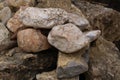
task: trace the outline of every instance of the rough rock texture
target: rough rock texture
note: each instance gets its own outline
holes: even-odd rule
[[[4,24],[9,20],[12,15],[11,9],[8,7],[4,7],[0,12],[0,21]]]
[[[17,37],[18,46],[23,50],[27,52],[37,52],[48,49],[50,46],[48,42],[46,37],[44,35],[43,36],[39,30],[31,29],[24,29],[26,30],[22,30],[18,32]]]
[[[60,52],[59,53],[58,62],[57,66],[58,64],[57,68],[56,73],[57,71],[57,77],[61,79],[65,78],[69,78],[77,76],[82,73],[86,72],[88,70],[88,66],[86,60],[85,62],[85,58],[81,57],[82,54],[86,53],[87,48],[86,50],[86,48],[83,49],[78,52],[73,53],[75,54],[67,54]]]
[[[57,55],[57,51],[55,50],[49,50],[42,52],[41,52],[37,54],[27,53],[22,51],[18,48],[16,48],[18,47],[14,48],[11,50],[5,51],[0,53],[0,79],[3,80],[32,80],[34,79],[36,74],[39,73],[41,73],[44,69],[44,71],[51,70],[55,67],[56,67]]]
[[[42,74],[37,74],[36,77],[37,80],[79,80],[79,76],[73,77],[74,78],[62,79],[58,79],[56,73],[55,69],[54,71],[46,72],[40,73]]]
[[[10,31],[15,33],[18,29],[24,26],[22,22],[21,22],[19,17],[18,14],[22,12],[25,8],[26,7],[20,7],[20,8],[15,14],[11,19],[10,17],[10,19],[7,23],[7,27]]]
[[[120,28],[119,30],[120,22],[120,13],[112,9],[103,7],[103,6],[92,4],[88,2],[81,1],[76,3],[75,3],[77,7],[81,9],[81,11],[85,14],[87,18],[90,22],[91,26],[92,24],[93,29],[100,29],[102,32],[102,36],[106,39],[110,41],[116,41],[120,40]]]
[[[76,26],[74,24],[68,23],[69,24],[61,25],[60,25],[53,27],[48,36],[48,42],[55,47],[61,51],[65,53],[72,53],[78,51],[87,45],[98,37],[99,37],[99,36],[101,32],[99,30],[97,31],[92,31],[88,32],[85,34],[83,34],[81,30]]]
[[[36,28],[44,28],[49,29],[57,25],[62,24],[67,21],[68,17],[67,19],[67,12],[65,10],[58,8],[41,8],[29,7],[27,8],[22,12],[19,14],[20,19],[23,23],[25,26],[30,26]]]
[[[90,28],[89,27],[89,25],[88,27],[89,23],[87,19],[78,15],[72,13],[68,13],[68,16],[69,22],[74,24],[80,28],[82,30]]]
[[[86,76],[87,80],[119,80],[120,78],[119,73],[120,75],[120,53],[116,46],[111,42],[110,42],[106,40],[101,37],[96,41],[96,44],[95,42],[91,48],[90,53],[90,58],[89,67],[88,76]]]
[[[34,6],[35,4],[35,0],[6,0],[6,3],[10,6],[19,8],[21,6]]]
[[[10,33],[4,25],[3,23],[0,23],[0,51],[14,47],[16,45],[16,41],[14,41],[10,40]]]

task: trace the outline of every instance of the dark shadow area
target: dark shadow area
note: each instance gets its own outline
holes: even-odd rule
[[[119,50],[120,52],[120,40],[118,41],[113,42]]]

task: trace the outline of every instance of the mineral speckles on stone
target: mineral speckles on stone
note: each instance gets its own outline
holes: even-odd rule
[[[44,35],[42,35],[40,31],[33,29],[24,29],[26,30],[22,30],[18,32],[17,37],[18,46],[22,49],[27,52],[37,52],[48,49],[49,47],[49,45],[47,39]]]
[[[19,16],[21,20],[25,26],[31,26],[37,28],[44,28],[49,29],[57,25],[62,24],[66,21],[67,21],[68,17],[67,19],[67,12],[65,10],[58,8],[41,8],[29,7],[27,8],[23,11],[23,12],[19,14]]]
[[[9,7],[7,7],[3,8],[0,12],[0,19],[3,24],[5,24],[10,18],[12,14],[12,13]]]
[[[89,42],[85,37],[80,29],[73,24],[69,23],[64,25],[60,25],[53,27],[53,28],[50,33],[49,32],[48,39],[49,43],[61,51],[67,53],[72,53],[77,51],[89,44]]]

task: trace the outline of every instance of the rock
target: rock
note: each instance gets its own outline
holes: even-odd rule
[[[28,53],[22,51],[17,47],[15,48],[14,48],[10,50],[5,51],[0,53],[0,79],[5,80],[32,80],[36,77],[35,76],[38,72],[41,73],[44,69],[44,71],[47,70],[45,71],[49,70],[54,69],[54,68],[56,65],[57,58],[57,54],[56,50],[49,50],[42,52],[36,54]]]
[[[120,78],[119,73],[120,75],[120,52],[117,48],[112,42],[108,41],[101,37],[93,44],[95,45],[91,46],[90,53],[89,69],[86,75],[88,77],[86,77],[87,79],[85,80],[119,80]]]
[[[25,26],[30,26],[36,28],[42,28],[49,29],[57,25],[62,24],[67,21],[67,12],[65,10],[58,8],[41,8],[29,7],[24,10],[24,11],[19,14],[20,19],[23,23]]]
[[[97,39],[97,37],[98,39],[101,33],[101,31],[99,30],[93,30],[91,31],[85,32],[84,35],[88,38],[89,42],[91,42]]]
[[[18,8],[21,6],[34,6],[35,4],[35,0],[16,0],[18,1],[14,0],[6,0],[6,3],[10,6]]]
[[[0,12],[0,21],[4,24],[9,20],[12,15],[12,13],[9,7],[4,7]]]
[[[87,45],[94,40],[99,37],[100,33],[99,29],[98,31],[94,31],[86,33],[87,34],[82,33],[82,31],[77,27],[73,24],[69,23],[68,24],[62,25],[60,25],[53,27],[48,36],[48,41],[51,45],[55,47],[61,51],[65,53],[72,53],[78,51]]]
[[[43,36],[39,30],[31,29],[24,29],[26,30],[22,30],[18,32],[17,37],[18,46],[22,49],[27,52],[37,52],[48,49],[50,47],[46,37],[44,35]]]
[[[58,79],[56,73],[55,69],[54,71],[46,72],[40,73],[42,74],[37,74],[36,77],[37,80],[79,80],[79,76],[74,77],[72,78],[62,79]]]
[[[0,23],[0,51],[8,49],[13,47],[16,46],[16,41],[14,41],[10,40],[10,33],[7,29],[3,24],[4,23]]]
[[[72,13],[68,13],[69,22],[75,24],[77,27],[78,25],[81,30],[88,29],[89,27],[89,25],[88,27],[89,23],[87,19],[83,17]]]
[[[56,71],[57,73],[57,77],[61,79],[65,78],[69,78],[77,76],[82,73],[86,72],[88,70],[88,66],[87,63],[83,57],[80,56],[85,53],[85,49],[82,50],[73,54],[67,54],[60,52],[59,53],[58,62],[58,66]]]
[[[7,23],[7,27],[10,31],[15,33],[15,31],[16,33],[18,29],[22,27],[24,27],[23,23],[21,22],[19,17],[18,14],[22,12],[26,7],[20,7],[20,8],[15,14],[11,19],[10,17],[10,19]]]
[[[92,29],[100,29],[102,31],[102,35],[106,40],[111,41],[119,41],[120,39],[120,30],[119,28],[120,24],[119,20],[120,22],[120,13],[112,9],[101,6],[96,4],[92,4],[88,2],[82,1],[78,1],[80,2],[76,2],[75,4],[85,15],[89,21],[92,27]]]

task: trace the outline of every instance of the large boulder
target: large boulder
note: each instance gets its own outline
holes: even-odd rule
[[[92,4],[88,2],[84,1],[78,1],[80,2],[75,2],[75,4],[85,15],[89,21],[92,27],[92,29],[100,29],[102,32],[102,36],[106,39],[110,41],[116,41],[120,40],[120,28],[119,30],[120,22],[120,13],[112,9],[101,6],[96,4]]]
[[[90,50],[90,58],[89,65],[89,69],[87,73],[87,77],[86,75],[87,80],[120,80],[120,75],[119,77],[120,71],[120,53],[116,46],[111,42],[108,41],[101,37],[93,44],[92,45],[92,46]]]

